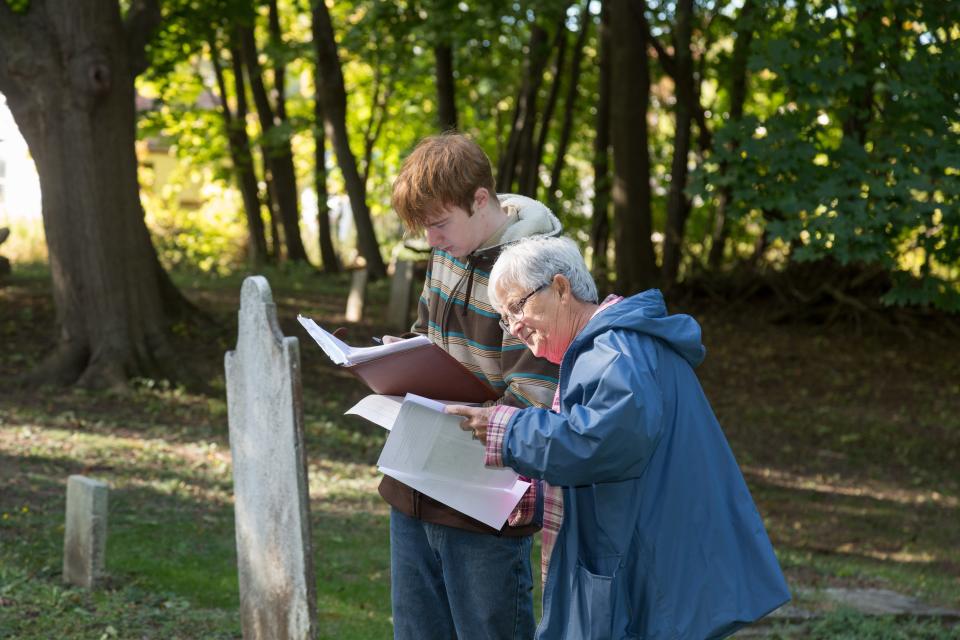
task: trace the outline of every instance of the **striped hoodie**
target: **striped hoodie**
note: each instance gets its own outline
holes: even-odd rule
[[[533,355],[520,340],[502,331],[499,325],[499,314],[492,306],[487,291],[489,274],[502,248],[525,237],[561,235],[560,221],[542,204],[525,196],[502,194],[497,197],[511,222],[497,238],[468,256],[460,258],[436,249],[432,253],[418,307],[418,318],[412,329],[413,333],[426,335],[482,380],[501,393],[500,403],[522,408],[532,406],[549,408],[558,380],[558,366]],[[395,479],[385,476],[378,490],[389,504],[405,514],[425,521],[473,531],[512,536],[528,535],[539,529],[539,523],[518,527],[505,526],[497,531],[423,495]]]

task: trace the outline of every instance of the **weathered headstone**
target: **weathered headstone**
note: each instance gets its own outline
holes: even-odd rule
[[[414,267],[413,263],[409,261],[396,261],[391,282],[391,288],[386,320],[389,327],[395,330],[408,331],[410,327],[410,312],[412,296],[412,287]]]
[[[363,316],[363,312],[366,286],[368,274],[366,269],[358,269],[353,271],[351,282],[351,287],[348,296],[345,315],[347,322],[360,322]]]
[[[94,587],[103,574],[106,544],[108,505],[108,484],[79,475],[71,475],[67,482],[63,569],[63,582],[87,588]]]
[[[316,602],[309,514],[308,484],[302,412],[300,358],[297,338],[283,336],[277,323],[275,307],[267,280],[260,276],[247,277],[242,286],[237,349],[225,355],[229,429],[234,481],[236,531],[243,638],[250,640],[304,640],[316,636]]]

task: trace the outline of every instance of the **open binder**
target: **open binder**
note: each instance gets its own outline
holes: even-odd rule
[[[441,348],[424,336],[387,344],[365,347],[351,347],[318,325],[310,318],[298,316],[299,321],[333,362],[343,367],[367,385],[374,393],[401,397],[409,393],[429,398],[460,401],[467,403],[481,403],[499,398],[498,393]]]

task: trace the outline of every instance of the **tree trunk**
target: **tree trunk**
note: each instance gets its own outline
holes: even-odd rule
[[[871,36],[864,37],[864,32],[875,34],[881,32],[883,26],[879,24],[878,14],[867,5],[859,9],[855,20],[858,25],[853,31],[852,46],[847,54],[848,58],[847,67],[858,71],[865,78],[862,83],[853,85],[851,88],[842,128],[844,138],[853,140],[858,146],[863,147],[867,140],[867,131],[872,118],[874,94],[873,70],[879,65],[871,44],[867,41]],[[841,29],[846,28],[839,19]]]
[[[533,133],[536,120],[536,100],[543,78],[543,74],[549,54],[547,43],[547,32],[534,22],[531,26],[531,33],[527,57],[524,67],[523,78],[514,113],[513,123],[505,152],[499,163],[497,181],[498,189],[503,192],[512,191],[515,183],[523,184],[522,168],[527,161],[532,150]]]
[[[375,63],[375,67],[370,116],[364,131],[363,160],[361,175],[361,179],[365,187],[369,184],[369,179],[375,146],[388,115],[388,103],[393,90],[393,80],[391,76],[384,82],[381,64],[378,59]]]
[[[591,244],[593,251],[592,273],[602,299],[610,290],[608,261],[607,259],[610,229],[609,213],[610,203],[610,174],[609,169],[610,135],[611,52],[610,41],[610,0],[604,0],[601,7],[600,25],[598,29],[599,67],[598,94],[593,166],[594,172],[594,188],[593,211],[591,223]]]
[[[691,144],[691,128],[695,106],[694,68],[691,47],[693,11],[693,0],[678,0],[676,7],[676,20],[674,36],[675,131],[673,157],[671,167],[671,180],[667,201],[667,215],[663,253],[663,284],[669,289],[677,280],[682,252],[685,225],[690,209],[690,202],[685,194],[688,172],[688,160]]]
[[[657,282],[658,276],[651,238],[652,226],[650,172],[647,114],[649,105],[650,73],[647,52],[647,36],[632,6],[632,0],[610,0],[611,40],[611,132],[614,164],[613,185],[615,260],[618,292],[627,295],[648,288]]]
[[[242,68],[241,75],[237,79],[238,99],[236,116],[231,111],[228,101],[227,87],[219,55],[218,42],[210,41],[211,58],[220,94],[221,105],[235,177],[243,199],[248,231],[248,260],[255,266],[259,266],[266,262],[268,256],[267,252],[264,225],[260,209],[261,205],[246,128],[246,107],[243,93]],[[234,73],[238,72],[239,60],[234,59]]]
[[[264,167],[264,181],[266,190],[267,202],[270,203],[269,209],[270,241],[271,252],[274,262],[280,262],[283,251],[283,247],[282,236],[278,220],[277,208],[276,204],[277,200],[276,191],[270,171],[270,164],[268,159],[265,155],[263,159]]]
[[[324,0],[313,0],[312,16],[320,83],[318,89],[327,136],[331,138],[350,201],[357,234],[359,252],[366,262],[366,267],[371,278],[386,276],[386,268],[381,255],[366,200],[366,188],[357,168],[355,156],[350,148],[346,122],[346,93],[332,23]]]
[[[146,227],[140,202],[135,147],[134,77],[145,67],[143,48],[161,18],[155,2],[136,3],[123,22],[118,3],[74,0],[59,2],[32,2],[24,15],[14,14],[5,2],[0,4],[0,87],[36,163],[42,194],[42,212],[48,248],[59,333],[55,351],[34,371],[31,380],[98,387],[121,387],[130,376],[173,376],[172,357],[168,344],[167,321],[184,301],[172,286],[159,264]]]
[[[753,20],[755,5],[754,0],[745,0],[737,19],[737,33],[732,54],[729,74],[730,80],[730,100],[729,123],[734,126],[741,120],[747,92],[747,66],[754,27]],[[727,233],[727,216],[733,190],[728,186],[722,186],[719,192],[713,227],[711,246],[708,258],[708,265],[713,270],[717,270],[722,262]],[[725,163],[719,167],[720,176],[724,175],[728,169]]]
[[[555,211],[559,209],[558,195],[561,173],[564,166],[566,153],[572,133],[575,108],[582,66],[583,50],[591,19],[588,2],[581,9],[581,18],[580,29],[572,53],[570,78],[564,105],[564,114],[555,158],[551,173],[546,201],[550,204],[551,209]],[[605,63],[600,61],[602,74]],[[607,100],[602,95],[602,88],[600,100]]]
[[[437,86],[439,127],[441,131],[457,129],[457,111],[455,97],[454,64],[452,47],[448,42],[434,46],[436,82]]]
[[[554,43],[556,52],[552,73],[552,85],[542,114],[537,141],[523,170],[524,182],[521,188],[521,192],[536,197],[539,178],[539,170],[562,82],[562,74],[565,62],[567,43],[567,33],[564,15],[557,25],[557,32]]]
[[[275,215],[283,226],[285,244],[287,251],[287,259],[293,261],[308,261],[302,242],[299,226],[298,192],[290,140],[286,137],[278,138],[274,130],[282,122],[276,118],[263,82],[261,67],[258,60],[257,47],[252,26],[244,26],[239,29],[242,56],[248,75],[262,131],[264,156],[272,178],[276,208]]]
[[[315,171],[315,188],[317,195],[318,238],[323,272],[329,273],[339,273],[341,269],[340,261],[333,244],[328,198],[325,150],[326,146],[326,137],[324,129],[324,117],[319,90],[321,82],[319,64],[314,64],[314,85],[315,89],[314,104]],[[314,30],[313,37],[314,43],[321,41],[317,34]]]
[[[285,122],[287,118],[285,103],[285,65],[282,58],[283,42],[277,0],[268,0],[268,28],[270,43],[274,53],[273,64],[276,116],[279,122]]]

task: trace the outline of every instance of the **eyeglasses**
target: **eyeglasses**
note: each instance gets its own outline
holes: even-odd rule
[[[507,333],[512,333],[511,329],[511,325],[522,320],[524,313],[524,306],[529,299],[544,289],[550,286],[551,282],[547,282],[506,307],[505,314],[501,316],[499,323],[500,327]]]

